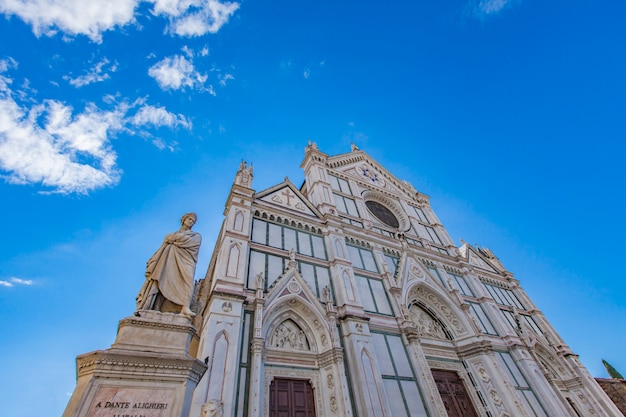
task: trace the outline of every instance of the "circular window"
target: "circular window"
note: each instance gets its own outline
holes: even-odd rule
[[[374,216],[383,223],[393,228],[398,229],[400,225],[398,220],[391,210],[382,204],[375,201],[365,201],[367,207]]]

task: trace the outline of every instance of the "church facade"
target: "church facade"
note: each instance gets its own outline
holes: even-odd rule
[[[193,322],[199,333],[198,358],[209,366],[193,394],[191,417],[211,408],[229,417],[404,417],[471,417],[620,416],[621,414],[513,277],[490,250],[465,243],[457,248],[432,209],[428,197],[392,175],[366,153],[353,146],[351,152],[330,157],[322,152],[310,142],[301,165],[306,179],[299,189],[288,180],[260,192],[252,189],[253,168],[242,162],[226,202],[225,217],[205,279],[198,281],[193,309],[198,314]]]

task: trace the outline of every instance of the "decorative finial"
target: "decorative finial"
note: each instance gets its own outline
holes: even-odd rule
[[[351,150],[352,152],[357,151],[360,149],[353,143],[351,143]]]

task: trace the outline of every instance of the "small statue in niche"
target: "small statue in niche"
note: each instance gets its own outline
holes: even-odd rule
[[[197,215],[193,213],[187,213],[181,217],[181,227],[178,231],[167,234],[161,246],[148,261],[145,274],[146,279],[136,299],[138,310],[143,309],[165,312],[176,312],[187,317],[192,317],[196,315],[189,308],[193,291],[195,270],[197,262],[199,249],[201,244],[201,235],[191,230],[197,219]]]
[[[331,291],[328,285],[327,285],[322,288],[322,302],[328,302],[332,303]]]

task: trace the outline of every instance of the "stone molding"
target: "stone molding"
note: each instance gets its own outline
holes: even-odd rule
[[[77,366],[77,378],[92,373],[98,372],[107,373],[112,373],[137,374],[137,376],[148,374],[153,375],[157,373],[163,376],[186,379],[190,376],[193,382],[197,383],[202,377],[206,369],[206,365],[197,359],[189,357],[188,359],[176,358],[165,358],[154,355],[141,354],[140,352],[115,352],[109,351],[96,351],[78,356],[76,360]]]

